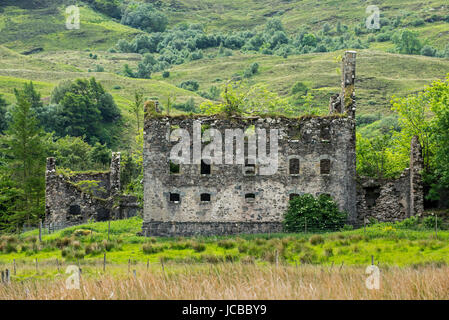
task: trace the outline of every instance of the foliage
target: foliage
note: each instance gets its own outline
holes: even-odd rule
[[[290,202],[284,218],[284,227],[289,232],[303,232],[309,225],[309,230],[337,230],[342,227],[343,227],[347,217],[346,213],[339,210],[338,205],[334,202],[330,196],[323,194],[316,198],[309,194],[305,194],[305,195],[294,197]]]
[[[221,95],[224,101],[219,103],[205,102],[200,105],[200,109],[207,114],[213,114],[224,113],[229,115],[236,114],[258,115],[265,114],[281,114],[290,115],[294,114],[293,108],[287,100],[268,90],[266,86],[262,84],[257,84],[249,87],[244,84],[234,86],[228,83],[225,87]]]
[[[18,190],[12,198],[18,201],[6,212],[10,214],[6,218],[10,224],[10,228],[15,228],[20,229],[25,222],[30,222],[35,221],[43,214],[44,204],[43,198],[44,188],[44,182],[45,160],[43,132],[38,125],[38,121],[32,107],[32,101],[26,89],[22,90],[15,90],[15,94],[17,103],[11,110],[11,121],[8,128],[0,141],[1,151],[5,156],[6,167],[10,170],[8,175],[15,184]]]
[[[167,17],[163,13],[156,9],[153,5],[149,3],[145,3],[131,2],[126,8],[121,19],[121,23],[127,25],[149,32],[163,32],[166,28],[168,21]]]
[[[119,19],[121,18],[121,14],[120,1],[118,0],[87,0],[92,6],[95,9],[105,14],[114,18]]]
[[[190,91],[194,91],[194,92],[198,90],[199,89],[199,85],[198,81],[194,80],[185,80],[187,81],[183,81],[179,86],[179,87]]]
[[[393,37],[393,42],[396,46],[397,52],[404,54],[421,54],[422,45],[418,38],[418,33],[406,29],[396,33]]]
[[[56,158],[58,167],[78,171],[95,170],[104,169],[108,167],[111,155],[111,151],[104,146],[100,145],[92,146],[85,142],[84,137],[77,137],[65,136],[65,137],[53,140],[48,147],[48,155]]]
[[[2,134],[7,127],[6,114],[6,110],[7,104],[5,100],[3,98],[1,94],[0,95],[0,134]]]
[[[78,137],[86,136],[89,143],[93,145],[97,142],[105,143],[112,146],[115,143],[114,128],[107,125],[113,123],[120,123],[121,114],[111,95],[105,91],[102,85],[93,78],[88,80],[78,79],[72,82],[63,82],[60,86],[56,87],[52,96],[52,101],[58,104],[54,111],[55,127],[50,129],[54,130],[57,136],[62,137],[68,135]]]

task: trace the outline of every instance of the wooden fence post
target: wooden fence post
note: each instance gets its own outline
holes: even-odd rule
[[[105,272],[106,266],[106,253],[104,253],[103,267],[103,271]]]
[[[10,282],[10,273],[9,269],[6,269],[5,274],[6,272],[6,277],[5,281],[6,279],[6,284],[9,284]]]
[[[131,260],[129,257],[128,262],[128,276],[130,273],[130,268]]]
[[[147,272],[149,269],[149,259],[147,259]]]
[[[16,261],[17,260],[13,259],[13,273],[14,277],[16,274]]]
[[[39,220],[39,242],[42,242],[42,220]]]
[[[371,264],[374,265],[374,257],[375,256],[371,255]]]
[[[59,261],[57,257],[56,260],[57,270],[59,274],[60,272]]]
[[[435,214],[435,231],[436,239],[438,239],[438,216],[439,215]]]

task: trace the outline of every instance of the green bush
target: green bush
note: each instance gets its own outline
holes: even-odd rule
[[[324,243],[324,240],[322,236],[318,235],[315,235],[311,237],[309,241],[312,245],[316,245]]]
[[[323,194],[316,198],[309,194],[295,197],[294,199],[290,200],[288,208],[284,218],[284,228],[289,232],[304,232],[306,225],[308,230],[316,231],[337,230],[343,227],[347,218],[347,214],[345,212],[341,212],[336,204],[329,195]]]
[[[186,80],[188,81],[184,81],[178,86],[181,88],[191,91],[195,92],[196,91],[199,89],[199,83],[195,80]]]
[[[162,75],[164,79],[165,78],[169,78],[170,74],[170,72],[168,71],[164,71]]]

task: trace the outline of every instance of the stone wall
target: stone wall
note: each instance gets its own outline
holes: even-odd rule
[[[349,221],[356,221],[355,143],[355,121],[343,116],[313,117],[299,119],[277,118],[246,118],[234,117],[226,119],[216,117],[200,116],[195,118],[183,117],[146,117],[144,133],[144,232],[153,235],[225,234],[243,232],[276,232],[280,230],[284,214],[291,196],[309,193],[315,196],[324,193],[330,194],[337,202],[340,208],[349,212]],[[246,129],[252,126],[256,129],[279,130],[279,143],[278,170],[272,175],[245,175],[245,165],[232,164],[211,165],[211,174],[201,174],[201,164],[181,164],[179,174],[171,174],[169,162],[171,149],[175,143],[170,141],[170,135],[173,128],[184,128],[193,136],[193,126],[196,121],[204,127],[212,128],[224,133],[228,129]],[[292,159],[299,159],[299,174],[289,174],[289,164]],[[329,164],[329,173],[321,173],[323,160]],[[201,194],[210,194],[210,201],[201,201]],[[179,201],[170,201],[171,194],[179,195]],[[225,153],[224,143],[221,151]],[[246,198],[251,194],[255,198]],[[256,173],[260,168],[256,165]]]
[[[74,225],[84,223],[90,220],[99,221],[106,221],[112,219],[119,219],[134,216],[138,213],[140,208],[136,198],[127,196],[120,196],[120,153],[112,153],[111,170],[107,172],[82,173],[71,175],[58,174],[56,170],[56,158],[47,158],[46,181],[46,222],[70,225]],[[98,181],[98,188],[88,191],[76,184],[85,180],[92,181]]]
[[[292,119],[281,117],[210,117],[206,116],[188,117],[164,117],[158,109],[156,102],[146,102],[145,110],[143,165],[144,169],[144,216],[143,233],[150,235],[161,235],[165,236],[201,234],[209,235],[238,233],[277,232],[281,230],[283,217],[291,197],[307,193],[316,196],[323,193],[331,195],[342,209],[349,213],[348,223],[353,223],[357,221],[355,138],[355,75],[356,53],[348,50],[344,56],[342,63],[341,93],[335,97],[339,102],[330,108],[330,117],[304,117],[300,119]],[[210,174],[201,174],[201,161],[194,164],[181,164],[179,173],[170,173],[170,152],[174,144],[170,140],[170,135],[175,128],[185,129],[191,137],[201,136],[201,132],[195,132],[194,126],[213,129],[221,133],[224,137],[226,130],[246,130],[253,127],[254,132],[261,129],[274,130],[279,134],[279,150],[277,171],[271,175],[259,175],[262,166],[249,162],[242,164],[212,164]],[[196,151],[198,147],[189,142],[185,149]],[[226,150],[223,143],[220,150],[224,154]],[[291,174],[290,166],[299,172]],[[256,174],[246,174],[248,170],[254,170]]]
[[[421,215],[424,211],[424,205],[423,184],[421,174],[423,167],[422,151],[417,137],[414,137],[411,142],[411,149],[410,168],[405,169],[399,178],[394,180],[383,180],[368,178],[359,178],[357,185],[357,203],[358,221],[362,224],[364,219],[374,218],[379,221],[386,221],[391,222],[400,221],[409,217],[417,215]]]

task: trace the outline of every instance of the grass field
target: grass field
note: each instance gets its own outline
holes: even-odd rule
[[[112,221],[109,242],[107,235],[108,223],[102,222],[72,227],[43,236],[42,243],[38,242],[36,230],[18,236],[1,236],[0,241],[0,263],[9,264],[14,260],[33,264],[36,258],[40,261],[56,259],[89,264],[102,262],[106,252],[108,262],[115,264],[126,264],[130,260],[136,263],[158,263],[162,260],[175,263],[190,264],[235,262],[250,262],[263,265],[277,262],[290,265],[338,265],[342,264],[359,266],[369,263],[373,255],[377,264],[393,266],[413,266],[431,264],[449,264],[449,231],[440,230],[436,239],[434,230],[423,228],[406,229],[403,225],[385,224],[378,224],[367,227],[366,232],[362,229],[320,234],[280,234],[244,235],[225,237],[165,238],[147,238],[136,235],[140,231],[142,220],[136,217],[128,220]]]
[[[11,284],[0,286],[0,299],[42,300],[81,299],[91,300],[140,299],[181,299],[195,300],[216,299],[242,299],[246,300],[259,299],[265,300],[286,299],[449,299],[449,267],[437,267],[399,268],[395,267],[381,268],[379,290],[368,290],[365,284],[368,277],[365,273],[365,268],[357,267],[282,266],[260,266],[252,264],[223,263],[225,264],[205,264],[200,266],[178,265],[151,266],[147,269],[143,266],[132,266],[129,274],[125,266],[110,267],[104,272],[98,267],[82,267],[80,289],[67,289],[66,284],[68,276],[61,267],[61,273],[54,271],[52,275],[45,278],[30,277],[17,282],[13,276]]]
[[[420,225],[415,225],[413,229],[405,228],[405,224],[378,224],[370,226],[366,229],[319,234],[275,234],[216,237],[170,238],[144,238],[136,235],[140,230],[141,218],[111,222],[109,241],[107,240],[108,224],[104,222],[71,227],[51,234],[44,234],[42,243],[38,242],[37,230],[27,232],[18,237],[5,235],[0,238],[0,270],[10,269],[11,275],[11,284],[0,286],[0,299],[449,299],[449,269],[449,231],[438,230],[438,235]],[[365,269],[371,264],[371,256],[380,270],[380,290],[368,290],[365,283],[368,276]],[[66,288],[66,282],[69,275],[66,271],[69,265],[79,266],[82,271],[80,291]],[[104,265],[104,253],[107,261]]]

